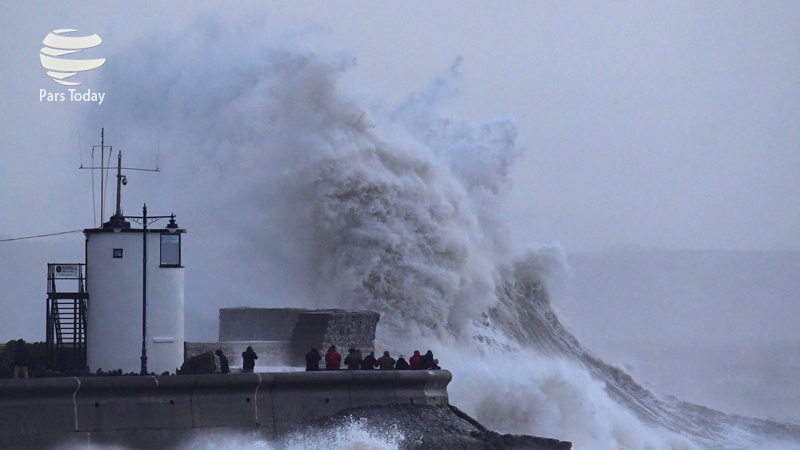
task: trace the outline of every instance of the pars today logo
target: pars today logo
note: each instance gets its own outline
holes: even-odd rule
[[[42,41],[45,46],[40,51],[39,56],[42,67],[47,69],[47,74],[57,83],[64,86],[81,86],[81,81],[73,81],[75,76],[82,72],[97,69],[105,63],[106,58],[84,59],[74,58],[83,51],[101,45],[102,39],[96,34],[86,36],[70,35],[79,31],[74,29],[56,29],[49,33]],[[39,101],[56,102],[93,102],[99,105],[103,102],[106,93],[100,92],[95,92],[90,89],[81,92],[76,87],[70,87],[65,91],[49,91],[43,88],[39,90]]]

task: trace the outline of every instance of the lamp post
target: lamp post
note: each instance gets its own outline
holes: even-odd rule
[[[123,216],[120,212],[111,218],[113,232],[119,232],[123,229],[125,224],[124,220],[129,219],[142,224],[143,246],[142,271],[142,332],[141,363],[140,375],[148,375],[147,364],[146,326],[147,320],[147,239],[148,225],[155,222],[160,219],[170,218],[167,228],[171,234],[178,231],[178,226],[176,222],[174,213],[168,216],[147,216],[147,205],[143,203],[142,216]]]

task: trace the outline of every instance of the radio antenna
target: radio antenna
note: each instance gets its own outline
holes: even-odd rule
[[[100,201],[101,207],[100,217],[101,223],[105,215],[105,191],[107,188],[107,179],[110,167],[110,156],[114,146],[105,146],[104,141],[104,128],[101,128],[101,144],[93,146],[92,150],[93,154],[95,149],[99,148],[101,153],[101,162],[100,166],[83,167],[82,163],[80,169],[100,170],[100,193],[101,197]],[[122,169],[140,171],[159,172],[158,166],[154,169],[127,167],[122,166],[122,161],[121,151],[118,152],[116,183],[116,200],[114,216],[122,216],[121,195],[121,186],[127,184],[127,176],[122,174]],[[106,167],[104,152],[107,147],[109,150],[109,165]]]

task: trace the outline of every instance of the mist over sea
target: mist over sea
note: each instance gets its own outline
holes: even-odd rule
[[[800,386],[797,382],[800,372],[800,341],[768,341],[747,343],[737,342],[698,345],[636,340],[604,343],[603,347],[617,349],[607,352],[610,360],[620,364],[646,387],[676,396],[681,399],[730,413],[762,418],[782,422],[800,423]]]
[[[800,424],[800,340],[792,312],[800,296],[800,251],[674,251],[659,249],[628,248],[594,252],[574,252],[569,255],[570,278],[554,295],[554,303],[562,318],[581,341],[610,362],[623,367],[646,386],[682,399],[732,413]]]

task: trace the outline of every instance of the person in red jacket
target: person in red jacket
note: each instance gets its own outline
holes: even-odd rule
[[[413,356],[409,358],[408,362],[411,370],[417,370],[421,369],[421,360],[422,358],[420,354],[419,350],[415,350]]]
[[[331,345],[328,350],[325,356],[326,366],[326,370],[339,370],[341,363],[342,359],[340,354],[336,351],[336,347],[333,345]]]

